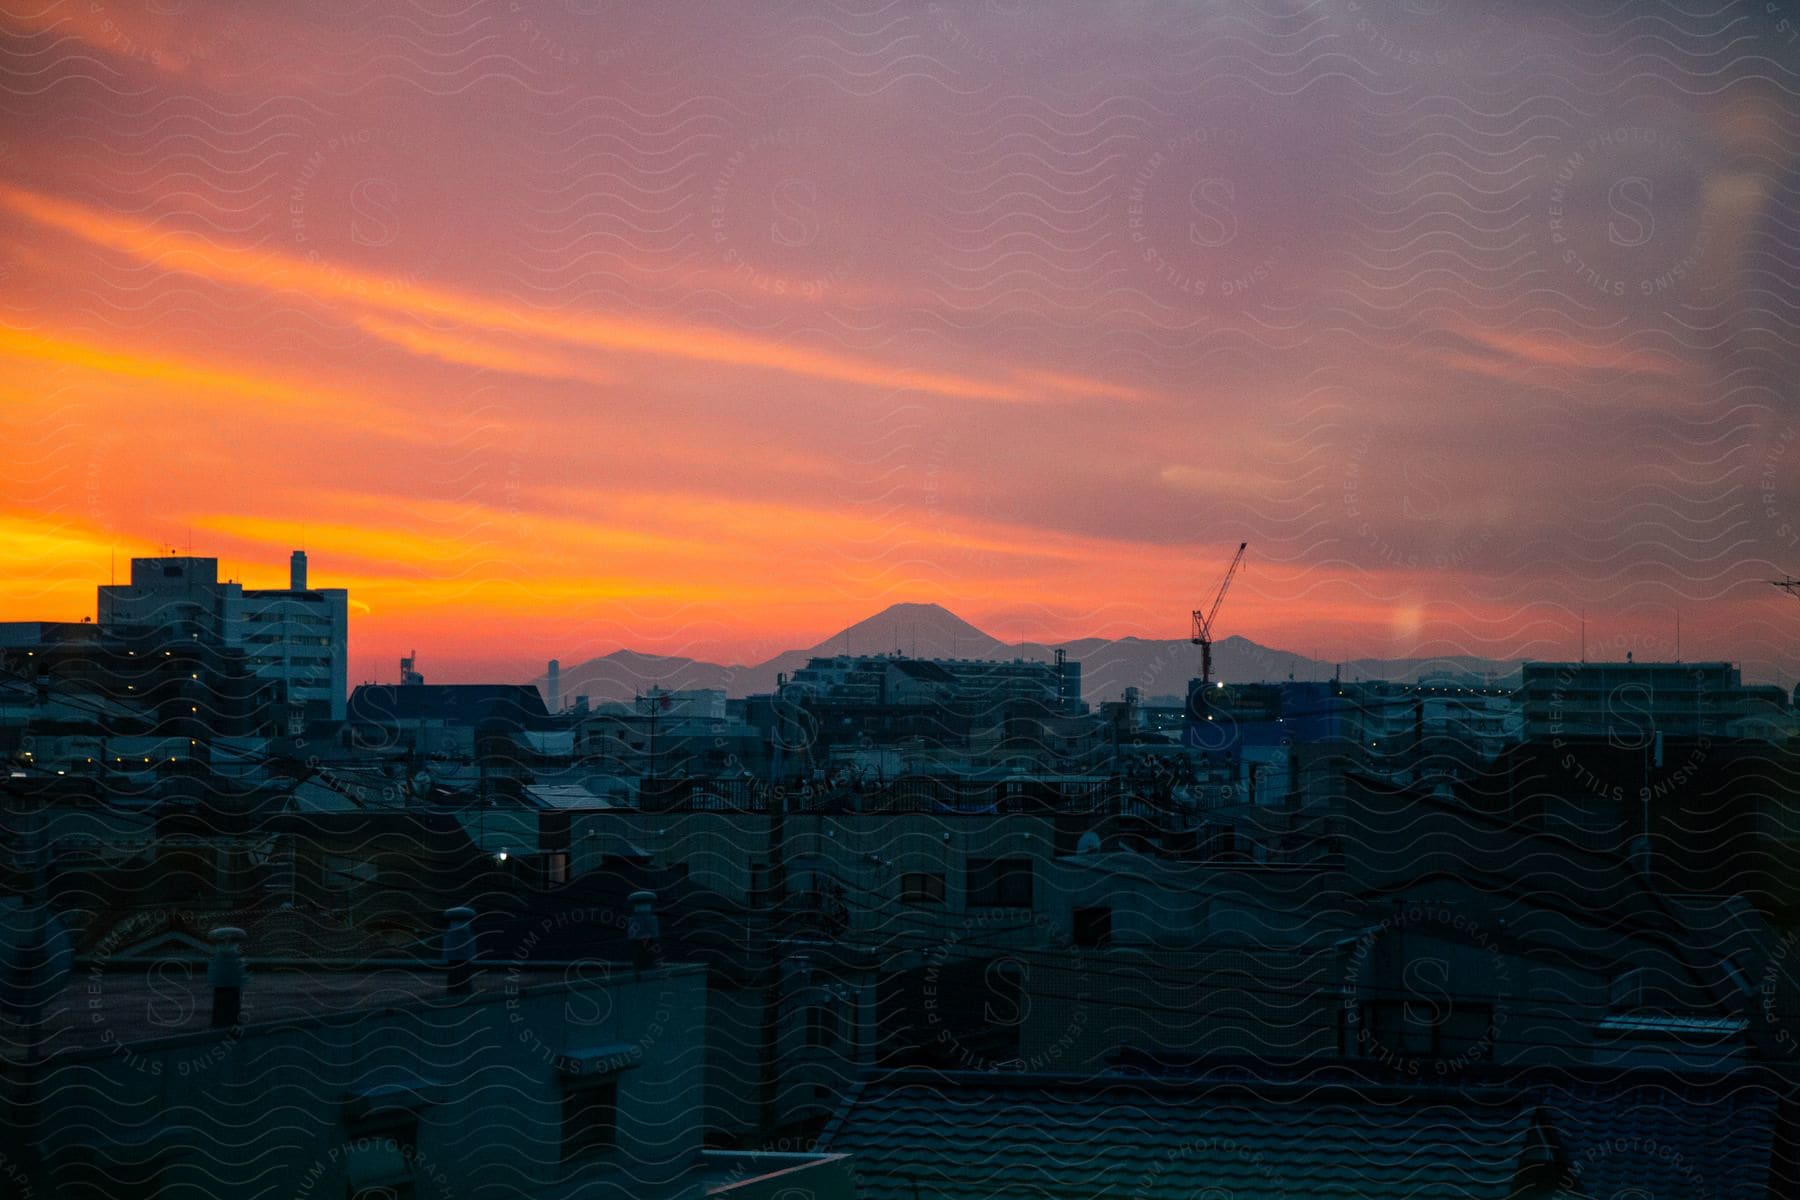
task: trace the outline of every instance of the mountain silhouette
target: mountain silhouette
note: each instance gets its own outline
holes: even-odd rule
[[[1188,639],[1084,638],[1051,644],[1001,641],[936,603],[897,603],[808,647],[785,651],[755,665],[725,665],[679,656],[664,656],[623,649],[562,669],[560,691],[563,705],[584,694],[594,703],[627,701],[654,686],[669,689],[721,688],[734,697],[773,690],[780,674],[790,675],[813,657],[853,654],[898,653],[921,658],[990,658],[1050,661],[1059,647],[1082,664],[1083,695],[1090,703],[1119,698],[1126,687],[1137,687],[1143,699],[1185,695],[1189,679],[1199,674],[1199,650]],[[1339,667],[1233,635],[1214,644],[1214,677],[1231,683],[1329,679]],[[1403,683],[1429,678],[1506,683],[1517,677],[1518,663],[1468,656],[1434,658],[1360,659],[1341,664],[1344,679],[1388,679]],[[535,681],[542,690],[548,683],[542,675]]]
[[[843,654],[900,653],[919,658],[977,658],[1010,657],[1009,647],[942,606],[932,603],[897,603],[810,647],[783,652],[758,667],[791,672],[811,657]]]

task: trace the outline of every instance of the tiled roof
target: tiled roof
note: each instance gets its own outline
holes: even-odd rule
[[[1472,1095],[1522,1095],[1535,1103],[1564,1159],[1551,1181],[1550,1200],[1762,1200],[1800,1195],[1792,1167],[1790,1108],[1800,1096],[1800,1084],[1779,1070],[1741,1067],[1728,1072],[1674,1071],[1661,1068],[1527,1067],[1480,1064],[1469,1066],[1454,1086]],[[1325,1066],[1126,1050],[1116,1069],[1217,1081],[1235,1080],[1250,1086],[1332,1086],[1376,1090],[1404,1085],[1376,1062],[1347,1060]]]
[[[1535,1090],[1568,1155],[1569,1191],[1605,1200],[1612,1197],[1697,1198],[1712,1200],[1752,1200],[1795,1195],[1796,1180],[1775,1178],[1771,1169],[1780,1097],[1761,1083],[1726,1078],[1707,1088],[1678,1080],[1551,1084]]]
[[[855,1156],[859,1200],[1057,1200],[1103,1196],[1172,1200],[1219,1194],[1241,1200],[1313,1197],[1425,1200],[1506,1200],[1522,1168],[1533,1159],[1535,1104],[1515,1093],[1455,1094],[1420,1090],[1257,1083],[1252,1085],[1112,1078],[1088,1080],[901,1072],[864,1083],[820,1147]]]

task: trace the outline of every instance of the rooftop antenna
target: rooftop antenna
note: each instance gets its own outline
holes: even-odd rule
[[[1675,641],[1674,645],[1675,653],[1674,657],[1676,663],[1681,663],[1681,619],[1678,607],[1675,611]]]
[[[1585,609],[1583,608],[1580,614],[1580,640],[1579,661],[1584,664],[1586,660],[1585,653]]]

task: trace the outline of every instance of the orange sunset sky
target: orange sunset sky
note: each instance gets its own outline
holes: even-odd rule
[[[289,549],[308,549],[314,584],[351,590],[351,680],[395,678],[395,658],[415,648],[433,681],[520,679],[620,647],[749,663],[813,642],[896,601],[937,601],[1000,638],[1181,637],[1239,540],[1251,546],[1220,631],[1316,656],[1573,656],[1584,612],[1590,646],[1666,657],[1680,612],[1684,657],[1741,660],[1748,676],[1792,684],[1800,671],[1800,607],[1766,582],[1800,570],[1800,79],[1792,49],[1755,30],[1680,29],[1662,49],[1682,70],[1642,70],[1577,7],[1535,10],[1470,56],[1461,31],[1422,22],[1382,34],[1419,51],[1398,68],[1330,4],[1285,10],[1073,5],[1054,23],[979,4],[954,21],[933,6],[711,8],[587,3],[280,6],[210,0],[107,6],[79,0],[1,15],[5,120],[0,149],[0,619],[80,619],[129,556],[190,547],[249,585],[281,585]]]

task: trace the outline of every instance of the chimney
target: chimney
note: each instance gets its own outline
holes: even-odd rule
[[[207,975],[213,992],[211,1027],[215,1029],[236,1027],[240,1023],[241,1002],[245,971],[240,945],[246,937],[245,931],[237,927],[228,926],[212,929],[210,935],[214,948]]]
[[[307,556],[305,550],[294,550],[290,557],[290,591],[307,591]]]
[[[464,905],[445,910],[446,927],[444,937],[443,960],[447,967],[446,992],[452,996],[468,995],[472,989],[474,948],[474,937],[471,923],[475,916],[474,910]]]
[[[634,966],[638,972],[658,966],[661,958],[660,933],[660,921],[655,909],[656,894],[645,889],[630,894],[631,911],[627,921],[627,934],[633,948]]]
[[[560,712],[560,665],[558,660],[553,659],[548,662],[547,679],[547,697],[549,711],[553,714]]]

